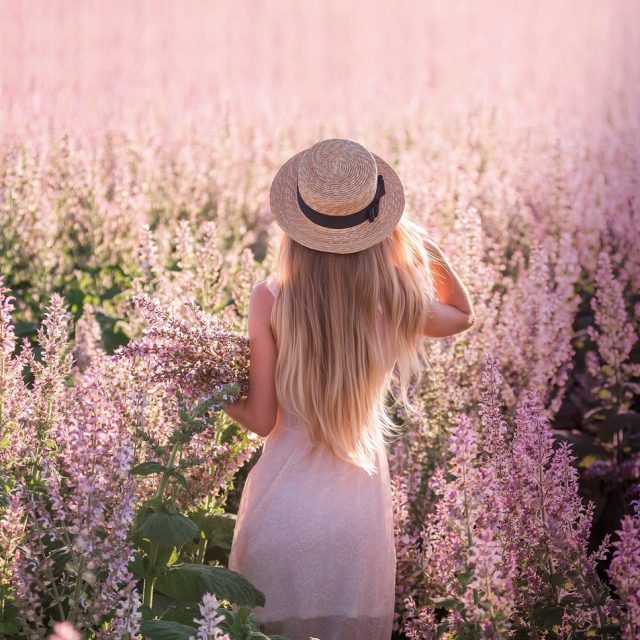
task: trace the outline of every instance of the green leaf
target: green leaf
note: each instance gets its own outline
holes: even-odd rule
[[[459,610],[463,608],[462,603],[457,598],[453,597],[440,597],[430,598],[431,603],[433,603],[437,608],[441,608],[449,610],[452,609],[457,609]]]
[[[223,599],[239,605],[253,607],[262,606],[266,603],[265,595],[240,574],[223,567],[186,563],[176,565],[165,574],[159,577],[156,583],[156,589],[161,592],[174,598],[179,602],[187,604],[199,603],[206,592],[214,594],[218,599]]]
[[[9,620],[5,621],[0,621],[0,634],[11,636],[18,633],[21,629],[21,623],[16,620]]]
[[[564,574],[560,573],[551,574],[549,579],[549,583],[554,586],[562,586],[567,582],[567,578]]]
[[[174,599],[154,589],[153,606],[153,615],[151,619],[160,619],[164,621],[178,622],[187,625],[195,625],[194,619],[201,618],[199,608],[199,603],[196,605],[185,605],[177,603]]]
[[[193,625],[199,611],[197,607],[188,607],[183,605],[179,605],[173,598],[154,590],[152,607],[149,610],[152,615],[142,618],[146,620],[154,620],[159,619],[168,621],[179,622],[188,625]]]
[[[207,548],[212,548],[217,547],[226,551],[230,550],[233,537],[236,520],[236,514],[220,513],[212,513],[195,512],[189,514],[190,519],[197,523],[207,540]]]
[[[447,632],[449,628],[449,624],[448,620],[445,619],[445,620],[441,622],[438,626],[436,630],[436,638],[440,638],[444,635],[443,634]]]
[[[550,605],[548,606],[535,607],[532,612],[532,621],[539,629],[550,629],[555,625],[561,625],[564,610],[563,607]]]
[[[194,636],[197,631],[195,627],[173,621],[157,620],[150,620],[141,622],[140,629],[143,636],[151,640],[188,640],[189,636]]]
[[[592,454],[588,454],[579,461],[578,466],[580,468],[588,469],[589,467],[597,461],[602,460],[602,458]]]
[[[156,461],[146,461],[131,469],[130,474],[135,475],[140,475],[145,476],[150,475],[156,473],[163,473],[169,470],[168,468]]]
[[[14,322],[14,333],[16,337],[20,338],[26,336],[32,335],[36,333],[38,328],[38,325],[32,322],[23,321],[22,319],[18,321]]]
[[[623,437],[627,437],[631,434],[640,430],[640,414],[631,411],[625,413],[612,415],[606,418],[604,422],[599,428],[598,433],[601,439],[609,442],[613,440],[613,436],[618,432],[622,432]]]
[[[0,622],[0,638],[4,635],[8,637],[13,637],[18,634],[22,626],[18,617],[18,611],[14,604],[7,599],[4,604],[3,618]]]
[[[129,570],[134,576],[140,580],[144,577],[144,563],[140,552],[136,551],[136,555],[132,558],[134,559],[129,563]]]
[[[170,546],[181,547],[187,542],[198,536],[199,530],[197,525],[187,517],[177,512],[175,513],[162,511],[158,512],[153,512],[141,515],[135,534],[147,538],[151,541]]]
[[[145,621],[150,620],[154,620],[156,616],[150,607],[143,603],[140,607],[141,620]]]
[[[239,637],[244,637],[247,631],[254,631],[259,630],[260,624],[256,617],[252,613],[250,608],[246,607],[241,607],[236,611],[232,611],[227,609],[221,608],[216,611],[224,617],[218,624],[219,628],[234,638]]]
[[[615,638],[620,632],[620,625],[616,624],[610,624],[605,625],[599,629],[600,635],[610,635]]]
[[[472,570],[467,571],[459,573],[457,577],[460,585],[465,588],[474,578],[474,574]]]
[[[190,494],[190,489],[186,478],[183,474],[177,471],[173,470],[170,475]]]
[[[597,457],[607,458],[607,451],[590,436],[584,434],[564,433],[555,432],[554,435],[559,441],[566,440],[571,444],[571,452],[579,461],[589,455],[594,455]]]

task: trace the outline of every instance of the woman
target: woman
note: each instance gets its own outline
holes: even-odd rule
[[[438,247],[404,211],[404,191],[399,177],[388,164],[356,142],[329,138],[295,155],[280,168],[271,186],[271,210],[283,232],[275,275],[256,285],[251,294],[248,319],[251,360],[248,397],[228,406],[227,413],[244,427],[266,438],[261,456],[248,475],[240,504],[228,567],[242,574],[266,594],[266,606],[255,611],[265,633],[278,633],[296,640],[313,636],[323,640],[390,640],[393,620],[396,563],[390,481],[386,447],[398,430],[384,407],[390,383],[395,380],[400,393],[396,399],[408,404],[407,386],[424,370],[424,336],[443,337],[469,329],[475,317],[467,291]]]

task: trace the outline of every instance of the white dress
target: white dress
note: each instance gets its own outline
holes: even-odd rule
[[[253,609],[265,633],[280,634],[294,640],[307,640],[310,636],[322,640],[390,640],[394,612],[396,562],[390,480],[386,450],[381,446],[378,458],[379,472],[372,478],[362,469],[337,459],[326,446],[314,449],[293,415],[279,407],[276,426],[267,437],[259,460],[248,474],[241,498],[229,561],[229,568],[243,575],[266,595],[266,606]],[[277,284],[271,276],[266,282],[273,295],[277,295]]]

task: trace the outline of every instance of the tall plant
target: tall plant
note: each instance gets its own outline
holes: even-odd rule
[[[596,562],[605,556],[609,541],[608,537],[594,554],[587,551],[593,504],[585,504],[578,493],[577,473],[566,441],[555,448],[550,424],[534,393],[529,393],[510,426],[504,418],[500,394],[502,379],[496,358],[488,353],[483,376],[484,393],[475,425],[467,415],[459,416],[449,441],[447,461],[431,476],[430,485],[438,499],[423,526],[415,561],[422,573],[410,600],[403,627],[414,637],[496,638],[508,635],[520,638],[565,638],[571,629],[572,637],[588,637],[594,633],[604,637],[615,637],[616,627],[613,622],[618,607],[596,573]]]

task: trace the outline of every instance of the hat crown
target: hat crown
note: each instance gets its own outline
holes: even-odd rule
[[[329,139],[318,142],[304,152],[301,158],[298,169],[298,187],[301,196],[308,205],[319,212],[329,215],[348,215],[362,209],[368,205],[376,194],[378,169],[375,158],[366,148],[355,142],[344,139]]]

